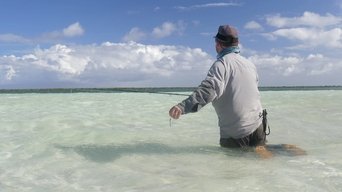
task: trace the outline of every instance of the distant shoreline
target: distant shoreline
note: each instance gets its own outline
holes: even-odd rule
[[[58,88],[24,89],[0,89],[0,94],[16,93],[20,94],[21,93],[116,93],[125,92],[148,93],[161,93],[184,92],[192,92],[196,87],[117,87],[115,88]],[[259,91],[305,91],[326,90],[342,90],[342,86],[281,86],[279,87],[259,87]]]

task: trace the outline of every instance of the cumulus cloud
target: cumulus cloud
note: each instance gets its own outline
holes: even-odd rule
[[[258,70],[260,74],[261,79],[264,79],[263,83],[267,85],[322,85],[333,84],[338,85],[341,81],[340,75],[342,72],[342,61],[339,51],[342,47],[342,17],[331,14],[319,14],[307,11],[297,17],[286,17],[279,14],[275,15],[269,15],[265,17],[265,21],[268,27],[263,29],[270,31],[259,34],[272,41],[272,48],[265,54],[258,51],[251,51],[248,58],[257,65]],[[259,27],[253,20],[244,25],[246,29],[252,29]],[[281,46],[275,47],[280,44]]]
[[[328,13],[324,16],[311,12],[305,11],[302,16],[298,17],[283,17],[279,15],[277,15],[267,16],[266,20],[269,25],[280,28],[289,27],[308,26],[313,27],[317,27],[321,28],[325,27],[339,24],[342,22],[342,18],[333,15]]]
[[[175,33],[182,34],[185,28],[185,26],[184,22],[180,21],[178,23],[166,22],[165,22],[160,26],[154,28],[152,32],[152,35],[156,38],[163,38],[171,35]]]
[[[249,57],[250,60],[257,66],[262,70],[266,69],[270,71],[272,71],[278,74],[279,75],[288,76],[295,73],[299,73],[303,71],[303,69],[299,66],[302,62],[304,58],[295,57],[291,56],[289,57],[285,57],[277,55],[271,55],[265,54],[263,55],[254,55]]]
[[[192,49],[187,47],[177,46],[155,45],[145,45],[132,42],[128,43],[113,43],[107,42],[100,45],[79,45],[69,46],[58,44],[46,49],[37,48],[29,54],[21,56],[4,56],[0,57],[0,84],[2,87],[11,86],[15,88],[22,87],[46,87],[47,85],[51,87],[100,87],[123,86],[155,86],[178,85],[189,86],[189,83],[199,82],[214,59],[200,49]],[[187,76],[191,81],[184,85],[184,76]]]
[[[83,35],[84,31],[84,30],[80,24],[78,23],[80,22],[76,22],[76,23],[70,25],[62,31],[63,36],[68,37],[80,36]]]
[[[16,72],[13,67],[14,66],[8,65],[0,65],[0,73],[2,78],[0,82],[6,81],[10,81],[16,76]],[[2,59],[5,60],[7,59]],[[10,59],[9,57],[8,59]]]
[[[281,37],[297,41],[300,41],[302,44],[296,47],[298,48],[302,48],[313,47],[322,46],[330,48],[341,48],[342,46],[342,29],[340,28],[334,28],[330,30],[326,30],[314,28],[292,28],[288,29],[280,29],[275,31],[269,34],[277,37]]]
[[[83,35],[84,34],[84,30],[82,26],[81,26],[79,22],[77,22],[72,24],[61,30],[58,30],[46,33],[41,35],[37,37],[25,37],[14,34],[9,33],[5,34],[0,34],[0,42],[19,43],[23,44],[27,44],[32,43],[30,44],[37,43],[53,42],[56,40],[66,38],[70,38]]]
[[[196,86],[203,79],[214,59],[207,53],[199,49],[193,49],[188,47],[178,46],[156,45],[146,45],[133,42],[125,43],[115,43],[108,42],[98,45],[91,44],[87,45],[65,45],[59,44],[46,48],[36,48],[30,53],[21,56],[9,55],[0,56],[0,86],[3,88],[40,88],[63,87],[105,87],[128,86]],[[299,55],[282,55],[262,54],[259,52],[251,52],[251,55],[247,57],[256,65],[262,80],[267,78],[267,82],[263,81],[261,85],[269,85],[275,82],[281,83],[275,85],[283,85],[296,79],[297,85],[301,84],[303,79],[307,79],[306,85],[316,80],[316,84],[327,78],[335,79],[333,83],[339,79],[342,72],[342,61],[337,54],[335,57],[327,56],[322,53],[311,53],[304,56]]]
[[[252,30],[263,30],[263,28],[258,22],[254,21],[249,21],[251,22],[246,23],[244,27],[244,28]]]
[[[272,32],[266,33],[262,35],[270,40],[276,40],[279,38],[283,38],[291,40],[297,45],[287,47],[293,49],[305,49],[309,48],[322,47],[334,49],[342,47],[342,30],[341,26],[342,22],[342,17],[335,16],[331,14],[321,15],[315,13],[309,12],[304,12],[302,16],[298,17],[283,17],[279,15],[272,16],[268,16],[266,19],[267,23],[272,26],[279,28]]]
[[[69,38],[77,36],[80,36],[84,34],[84,30],[81,25],[77,22],[70,25],[62,30],[55,31],[44,34],[40,39],[51,40],[59,39],[64,38]]]
[[[35,65],[50,71],[57,71],[55,72],[71,75],[80,75],[85,69],[85,68],[90,61],[89,57],[85,55],[81,55],[74,49],[68,47],[64,45],[58,44],[50,48],[42,50],[43,49],[36,49],[33,54],[29,55],[24,55],[23,59],[25,60],[30,59],[31,63]]]
[[[149,37],[157,39],[165,38],[176,34],[177,35],[182,35],[186,27],[186,26],[185,22],[181,21],[175,22],[170,22],[168,21],[163,23],[159,26],[154,27],[152,31],[150,32],[145,32],[138,27],[133,27],[127,34],[126,33],[122,39],[125,42],[131,42],[129,41],[139,42],[144,39],[144,38]]]
[[[265,54],[262,55],[258,54],[248,57],[257,67],[261,71],[272,72],[272,75],[279,76],[290,76],[300,74],[304,76],[327,75],[335,70],[340,72],[342,69],[342,63],[339,58],[328,58],[321,54],[310,54],[307,56],[285,56]]]
[[[40,88],[63,87],[105,87],[128,86],[196,86],[203,79],[214,59],[207,53],[199,49],[193,49],[188,47],[178,46],[156,45],[146,45],[133,42],[125,43],[115,43],[108,42],[98,45],[74,45],[70,46],[59,44],[44,49],[37,48],[28,54],[20,56],[11,55],[7,56],[0,56],[0,86],[3,88]],[[342,71],[342,62],[338,56],[334,57],[327,56],[321,53],[309,54],[305,56],[295,55],[280,55],[262,54],[255,52],[248,57],[257,67],[261,79],[269,79],[261,85],[269,85],[275,82],[281,83],[281,79],[286,79],[287,83],[297,78],[297,86],[303,79],[307,79],[307,85],[313,80],[319,83],[318,80],[335,77],[338,80]]]
[[[141,30],[140,28],[136,27],[132,28],[123,38],[123,41],[126,42],[132,41],[137,42],[138,42],[144,38],[145,36],[146,38],[146,33]]]
[[[10,80],[15,76],[16,72],[13,68],[14,67],[10,66],[8,68],[5,76],[6,80]]]

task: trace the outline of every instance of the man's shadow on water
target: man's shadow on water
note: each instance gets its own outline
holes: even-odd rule
[[[82,156],[88,160],[96,162],[101,163],[111,162],[116,160],[125,155],[140,154],[146,155],[150,155],[179,154],[223,154],[227,156],[234,157],[245,157],[249,158],[258,156],[251,150],[243,150],[237,149],[223,148],[219,146],[189,146],[179,147],[169,146],[165,144],[157,143],[148,143],[144,142],[144,143],[127,144],[117,145],[118,144],[98,145],[92,144],[71,146],[55,145],[55,147],[64,151],[72,151]],[[283,143],[279,145],[267,145],[267,149],[269,149],[274,155],[289,156],[306,155],[302,154],[293,153],[293,150],[285,148]]]

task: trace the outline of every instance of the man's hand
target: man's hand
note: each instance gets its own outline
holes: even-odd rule
[[[172,107],[169,111],[170,118],[171,117],[174,119],[178,119],[182,113],[182,109],[176,105]]]

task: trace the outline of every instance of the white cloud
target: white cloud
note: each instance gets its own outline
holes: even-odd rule
[[[123,38],[123,41],[126,42],[133,41],[138,42],[145,37],[146,37],[146,33],[141,30],[140,28],[136,27],[132,28]]]
[[[266,38],[273,41],[277,40],[279,37],[291,40],[297,45],[289,46],[287,48],[300,50],[310,49],[318,47],[330,48],[331,49],[342,48],[342,17],[335,16],[331,14],[327,14],[323,16],[316,13],[308,12],[304,12],[302,16],[298,17],[283,17],[279,15],[272,16],[268,16],[266,20],[269,25],[279,28],[272,32],[261,34]]]
[[[49,70],[70,75],[80,75],[85,69],[85,68],[90,61],[89,57],[86,55],[81,55],[77,53],[75,49],[70,48],[64,45],[57,44],[57,45],[45,50],[40,49],[36,49],[33,54],[28,57],[26,54],[23,58],[24,60],[31,59],[31,63],[46,69]]]
[[[250,54],[249,59],[256,64],[263,84],[276,86],[283,85],[340,85],[342,70],[342,59],[338,51],[342,48],[342,17],[337,16],[330,14],[321,15],[316,13],[308,12],[304,12],[300,17],[287,17],[276,15],[266,17],[266,24],[277,28],[273,31],[259,34],[272,41],[272,46],[271,51],[275,54],[263,54],[256,51]],[[283,46],[276,48],[278,42]],[[318,52],[313,55],[312,51]]]
[[[254,30],[263,30],[263,28],[258,22],[254,21],[249,21],[251,22],[246,23],[244,27],[244,28]]]
[[[288,29],[280,29],[268,34],[273,36],[274,37],[281,37],[301,42],[301,44],[296,46],[298,48],[304,48],[322,46],[330,48],[341,48],[342,46],[342,29],[340,28],[334,28],[329,30],[325,30],[316,28],[292,28]]]
[[[218,3],[214,3],[200,4],[188,6],[179,6],[175,7],[176,9],[181,10],[189,10],[193,9],[208,8],[226,7],[233,6],[241,6],[241,4],[235,3],[230,3],[220,2]]]
[[[316,60],[320,60],[324,58],[325,57],[321,54],[310,54],[307,56],[307,60],[315,61]]]
[[[44,39],[50,41],[48,40],[53,40],[63,38],[69,38],[77,36],[80,36],[84,34],[84,30],[81,25],[77,22],[70,25],[62,30],[50,32],[43,35],[42,36],[40,39]]]
[[[10,80],[16,75],[16,71],[14,70],[12,66],[9,66],[8,68],[5,76],[6,80]]]
[[[172,22],[165,22],[161,24],[161,26],[154,27],[152,31],[153,32],[148,33],[144,32],[140,28],[136,27],[133,28],[121,39],[125,42],[129,42],[131,41],[138,42],[142,40],[147,37],[151,37],[154,38],[159,39],[171,36],[175,34],[180,35],[182,35],[186,27],[186,25],[183,21],[179,21],[174,23]]]
[[[2,79],[0,79],[0,83],[3,82],[7,81],[11,81],[16,75],[16,71],[14,70],[13,66],[9,65],[0,65],[0,72]]]
[[[71,38],[76,36],[80,36],[84,34],[84,30],[81,25],[77,22],[76,22],[61,30],[58,30],[46,33],[41,35],[37,37],[25,37],[14,34],[9,33],[7,34],[0,34],[0,42],[19,43],[26,44],[33,43],[31,44],[36,44],[48,42],[54,42],[57,40],[65,38]]]
[[[272,75],[279,76],[291,76],[300,74],[304,77],[305,76],[315,76],[319,75],[328,76],[331,72],[342,71],[342,61],[338,58],[328,58],[321,54],[310,54],[306,57],[298,56],[286,56],[263,54],[264,55],[258,54],[253,55],[248,58],[257,66],[260,71],[266,71],[271,72]]]
[[[22,56],[4,56],[0,57],[0,86],[16,88],[21,87],[61,87],[65,86],[78,87],[100,87],[123,86],[156,86],[179,85],[188,86],[193,83],[198,83],[205,74],[213,60],[208,54],[199,49],[192,49],[187,47],[177,46],[155,45],[145,45],[132,42],[128,43],[112,43],[108,42],[100,45],[90,45],[68,46],[58,44],[46,49],[37,48],[29,54]],[[186,83],[183,83],[185,75],[190,80]]]
[[[26,43],[30,42],[30,40],[25,38],[24,37],[13,34],[0,34],[0,42],[7,42],[22,43]]]
[[[177,30],[177,29],[176,25],[170,22],[164,22],[162,25],[162,26],[154,28],[152,33],[156,38],[160,38],[170,36],[173,32]]]
[[[307,26],[312,27],[317,27],[322,28],[339,24],[342,22],[342,18],[333,15],[328,13],[324,16],[311,12],[304,12],[302,16],[298,17],[283,17],[279,15],[277,15],[267,16],[266,20],[269,25],[280,28],[289,27]]]
[[[287,76],[288,76],[295,73],[300,73],[304,70],[298,65],[303,62],[302,58],[290,56],[291,57],[285,57],[277,55],[273,56],[274,55],[259,55],[257,54],[250,57],[249,58],[255,65],[261,69],[267,69],[276,73],[280,75]]]
[[[80,22],[76,22],[76,23],[69,25],[67,28],[63,29],[63,33],[62,34],[66,37],[70,37],[79,36],[83,35],[84,31],[84,30],[80,24],[78,23]]]
[[[321,67],[320,68],[314,69],[311,70],[309,74],[312,75],[318,75],[325,74],[331,72],[335,68],[333,64],[332,63],[328,63],[324,65],[319,66]]]
[[[168,22],[164,22],[161,26],[155,27],[152,32],[152,35],[156,38],[162,38],[170,36],[175,33],[182,34],[185,28],[185,25],[183,21],[179,21],[176,23]]]
[[[69,46],[58,44],[45,49],[37,48],[30,53],[22,56],[0,56],[0,86],[3,88],[35,88],[58,87],[103,87],[126,86],[196,86],[205,76],[210,66],[214,60],[210,55],[200,49],[193,49],[181,46],[151,45],[146,45],[132,42],[126,43],[115,43],[107,42],[100,45],[77,45]],[[260,54],[259,52],[247,51],[252,54],[248,57],[256,65],[262,80],[262,85],[283,85],[290,82],[296,82],[295,85],[309,84],[315,81],[313,84],[328,82],[323,79],[331,78],[335,82],[340,81],[342,70],[342,60],[338,54],[334,57],[328,56],[322,53],[308,54],[306,56],[294,55],[290,56],[265,54]],[[303,79],[307,79],[305,83]]]

